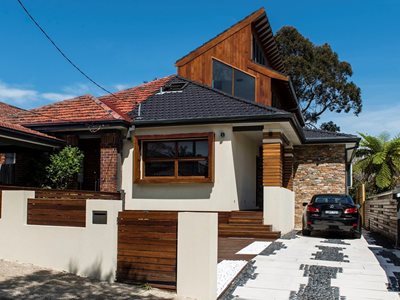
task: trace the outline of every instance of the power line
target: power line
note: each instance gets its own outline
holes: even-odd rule
[[[46,32],[35,19],[29,12],[22,2],[20,1],[22,0],[17,0],[20,5],[27,15],[36,26],[45,36],[61,55],[79,72],[91,82],[99,88],[109,94],[117,98],[118,98],[115,94],[105,88],[99,84],[88,75],[71,60],[60,48]]]

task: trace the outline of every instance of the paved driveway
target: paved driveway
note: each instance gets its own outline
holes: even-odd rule
[[[400,278],[400,251],[383,248],[367,233],[360,239],[356,240],[343,238],[337,239],[330,236],[324,237],[303,237],[294,233],[276,241],[258,255],[237,280],[234,285],[223,298],[230,299],[345,299],[399,299],[396,276]]]

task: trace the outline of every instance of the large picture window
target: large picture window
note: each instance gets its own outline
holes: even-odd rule
[[[254,102],[255,100],[255,78],[248,74],[230,66],[219,61],[214,59],[213,62],[213,87],[226,93]]]
[[[212,182],[213,178],[213,153],[214,133],[197,133],[195,134],[153,136],[139,136],[135,138],[135,182]]]

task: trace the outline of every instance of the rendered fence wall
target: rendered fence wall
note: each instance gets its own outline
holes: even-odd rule
[[[122,210],[122,201],[114,200],[86,200],[86,227],[49,226],[37,225],[27,225],[27,199],[35,196],[34,191],[2,191],[2,217],[0,221],[0,259],[16,260],[58,270],[71,272],[80,275],[114,282],[117,263],[117,220],[118,212]],[[92,224],[92,211],[107,211],[107,224]]]
[[[365,227],[371,231],[378,233],[394,241],[396,240],[397,232],[397,201],[392,199],[392,192],[385,193],[373,196],[367,199],[365,203]]]
[[[273,224],[273,231],[281,231],[282,234],[288,233],[295,228],[295,224],[294,220],[295,216],[295,193],[285,188],[279,187],[264,187],[264,224]]]

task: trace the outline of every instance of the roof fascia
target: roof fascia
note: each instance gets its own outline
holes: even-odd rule
[[[0,138],[5,140],[9,140],[16,141],[20,144],[32,144],[44,147],[51,148],[59,147],[65,144],[64,141],[35,135],[30,133],[27,133],[11,129],[5,128],[0,128]]]

